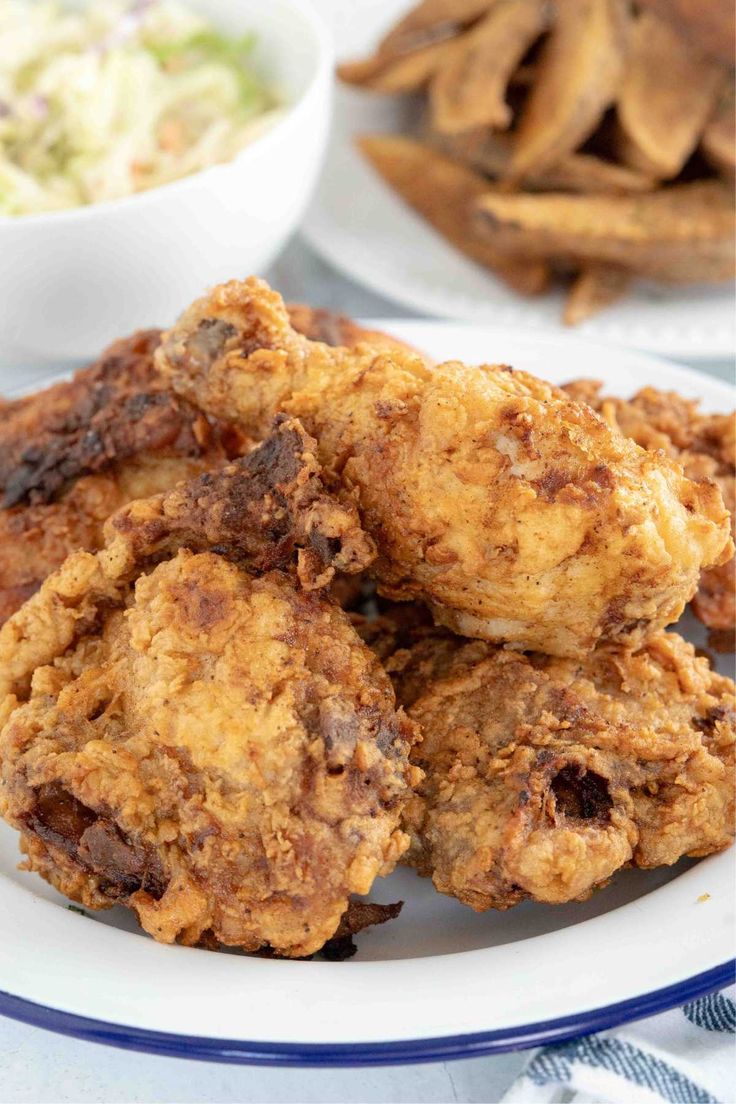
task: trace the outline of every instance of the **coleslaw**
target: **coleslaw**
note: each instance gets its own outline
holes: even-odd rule
[[[99,0],[82,11],[68,11],[52,0],[0,0],[0,215],[14,216],[59,210],[118,198],[162,185],[218,163],[228,161],[272,123],[279,113],[278,98],[254,69],[251,56],[254,39],[223,36],[211,23],[173,0]]]

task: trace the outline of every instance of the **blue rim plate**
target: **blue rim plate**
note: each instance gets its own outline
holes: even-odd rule
[[[157,1054],[212,1061],[281,1066],[359,1066],[437,1061],[522,1049],[594,1032],[661,1012],[727,985],[734,977],[733,851],[661,871],[626,871],[588,901],[565,906],[526,906],[482,916],[435,892],[429,882],[403,869],[376,883],[378,900],[406,900],[401,917],[360,937],[358,958],[348,963],[300,963],[211,953],[177,946],[162,947],[137,933],[119,909],[97,921],[68,912],[63,899],[37,877],[17,870],[17,836],[0,824],[0,1013],[39,1027],[89,1041]],[[519,335],[517,329],[392,320],[384,328],[440,359],[507,362],[557,382],[580,376],[601,378],[607,391],[625,395],[646,384],[702,398],[708,410],[731,408],[735,393],[723,383],[646,356],[568,338]],[[691,635],[693,623],[682,621],[679,631]]]
[[[468,1058],[531,1048],[601,1031],[663,1012],[723,988],[736,980],[736,963],[735,959],[685,981],[639,997],[577,1015],[511,1029],[437,1038],[359,1045],[271,1044],[181,1035],[139,1030],[64,1013],[0,992],[0,1013],[30,1025],[85,1041],[164,1056],[203,1061],[279,1067],[351,1067],[433,1062]]]

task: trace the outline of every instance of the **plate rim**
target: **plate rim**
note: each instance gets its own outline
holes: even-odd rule
[[[464,1059],[530,1049],[588,1035],[668,1011],[726,987],[736,981],[736,957],[675,984],[622,1001],[558,1019],[490,1031],[449,1036],[357,1044],[270,1043],[190,1036],[125,1026],[71,1014],[0,991],[0,1014],[25,1024],[84,1041],[165,1057],[230,1064],[291,1068],[349,1068],[415,1064]]]
[[[111,1020],[88,1017],[0,990],[0,1014],[66,1036],[135,1051],[203,1061],[278,1067],[357,1067],[421,1063],[466,1058],[526,1049],[585,1035],[656,1014],[707,994],[732,982],[736,973],[736,959],[729,959],[666,986],[660,986],[613,1003],[580,1010],[561,1017],[481,1031],[380,1041],[302,1043],[292,1040],[269,1042],[186,1034],[128,1025]],[[674,388],[679,384],[713,390],[733,402],[734,388],[729,382],[694,367],[672,364],[667,358],[642,350],[620,348],[573,334],[546,332],[521,333],[507,323],[471,323],[452,320],[397,317],[365,320],[367,325],[380,327],[411,340],[412,333],[453,330],[478,335],[505,334],[520,345],[576,348],[580,352],[598,350],[609,358],[618,354],[624,363],[641,362],[668,372]],[[63,369],[22,389],[33,390],[68,374]]]

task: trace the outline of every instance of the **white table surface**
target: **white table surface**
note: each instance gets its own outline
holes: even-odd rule
[[[194,1062],[150,1056],[68,1039],[0,1017],[0,1104],[173,1104],[252,1104],[302,1104],[423,1102],[480,1102],[496,1104],[522,1067],[526,1057],[520,1053],[448,1063],[355,1070],[283,1070]],[[365,290],[334,272],[296,239],[266,276],[288,300],[309,302],[358,317],[407,317],[407,311]],[[733,363],[714,362],[698,366],[715,375],[733,380]]]

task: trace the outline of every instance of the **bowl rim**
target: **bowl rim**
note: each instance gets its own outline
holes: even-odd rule
[[[275,121],[228,161],[220,162],[161,185],[117,198],[52,211],[15,215],[0,214],[0,233],[4,228],[36,227],[44,225],[59,225],[85,219],[92,219],[136,205],[141,206],[155,202],[159,195],[185,191],[207,179],[222,176],[257,156],[262,149],[276,143],[308,110],[323,80],[330,75],[334,66],[334,43],[326,22],[319,14],[311,0],[279,0],[282,4],[305,21],[313,37],[314,47],[314,66],[305,88],[296,99],[286,104]],[[254,2],[252,6],[255,11],[259,5]]]

